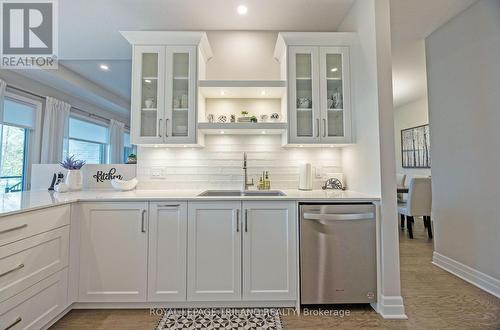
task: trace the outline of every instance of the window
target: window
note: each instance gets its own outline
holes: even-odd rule
[[[107,127],[102,126],[95,123],[82,120],[71,117],[69,121],[68,155],[73,155],[78,159],[86,161],[87,164],[101,164],[106,163],[108,131]]]
[[[4,114],[0,121],[0,192],[14,192],[24,190],[28,185],[29,166],[32,160],[30,151],[34,152],[40,144],[34,133],[36,125],[39,119],[41,103],[30,99],[9,93],[7,93],[4,103]]]
[[[127,163],[128,161],[128,157],[131,153],[132,154],[136,155],[137,151],[136,150],[136,146],[131,144],[130,139],[130,133],[124,133],[124,163]]]

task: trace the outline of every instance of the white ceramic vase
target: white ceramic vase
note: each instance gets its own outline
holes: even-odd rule
[[[81,170],[68,170],[68,172],[65,179],[65,182],[67,186],[70,191],[77,191],[82,189],[82,177]]]

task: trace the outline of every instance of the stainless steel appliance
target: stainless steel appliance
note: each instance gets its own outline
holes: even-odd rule
[[[300,255],[301,277],[301,304],[333,304],[356,303],[370,303],[376,301],[377,276],[376,271],[376,225],[375,214],[376,210],[374,204],[300,204]]]

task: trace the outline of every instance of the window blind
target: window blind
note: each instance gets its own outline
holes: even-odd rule
[[[69,136],[70,138],[101,143],[108,144],[108,138],[107,127],[102,126],[92,123],[74,118],[70,117],[69,124]]]
[[[4,112],[2,121],[4,124],[16,126],[31,129],[35,129],[36,117],[36,109],[32,106],[6,98],[4,100]]]

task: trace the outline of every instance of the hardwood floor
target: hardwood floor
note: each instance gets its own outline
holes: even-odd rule
[[[368,306],[335,306],[335,309],[323,308],[310,311],[312,315],[295,315],[290,311],[284,311],[282,318],[285,329],[331,329],[337,327],[343,329],[377,328],[384,329],[500,329],[500,300],[493,296],[450,274],[431,264],[432,252],[432,240],[428,240],[422,219],[415,219],[414,240],[408,239],[406,231],[400,231],[400,244],[402,291],[408,320],[384,320]],[[153,329],[158,321],[158,316],[150,316],[149,310],[72,310],[50,329]],[[339,315],[342,310],[349,314]],[[317,315],[321,313],[330,315]]]

